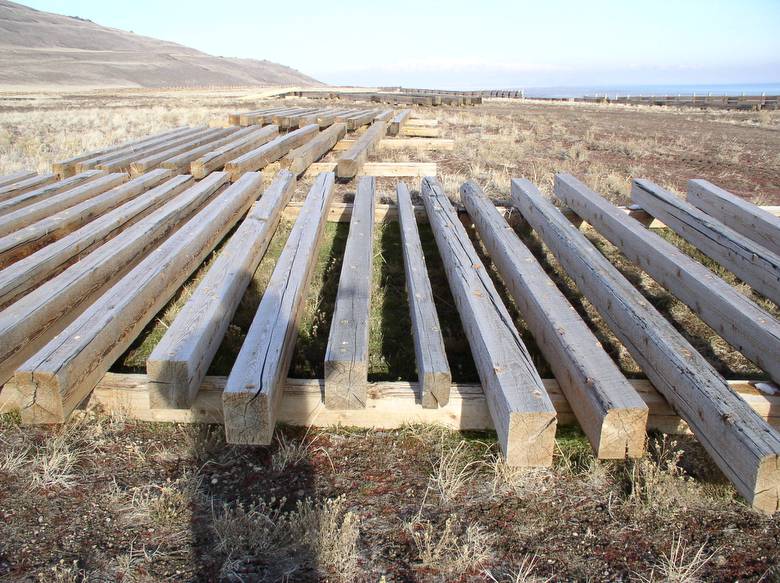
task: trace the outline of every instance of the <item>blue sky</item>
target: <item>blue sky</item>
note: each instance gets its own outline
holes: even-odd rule
[[[780,0],[577,1],[547,0],[504,2],[491,0],[446,2],[397,0],[381,3],[368,0],[272,2],[242,0],[214,2],[167,0],[120,2],[101,0],[29,0],[23,3],[38,9],[91,19],[97,23],[183,44],[216,55],[266,59],[289,65],[330,84],[395,85],[460,88],[607,85],[758,83],[780,82]]]

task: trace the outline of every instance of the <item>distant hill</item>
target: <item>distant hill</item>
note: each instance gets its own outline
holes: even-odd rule
[[[142,87],[158,87],[228,85],[321,85],[318,81],[284,65],[262,60],[217,57],[177,44],[98,25],[88,20],[40,11],[5,0],[0,0],[0,86]]]

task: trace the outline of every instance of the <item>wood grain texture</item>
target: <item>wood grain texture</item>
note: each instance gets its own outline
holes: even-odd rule
[[[336,174],[338,178],[352,178],[356,176],[367,160],[369,155],[374,149],[379,141],[383,138],[386,132],[387,123],[384,121],[375,121],[365,133],[357,139],[350,149],[343,153],[337,161]]]
[[[148,358],[146,364],[150,385],[150,408],[188,408],[193,401],[227,329],[253,275],[265,253],[278,224],[282,208],[287,204],[295,189],[295,177],[287,171],[281,171],[259,200],[252,207],[243,221]],[[254,172],[252,181],[261,181],[260,174]]]
[[[327,408],[338,409],[364,408],[367,396],[369,346],[369,326],[371,290],[373,275],[373,234],[376,180],[372,177],[364,177],[358,182],[348,236],[346,244],[324,362],[325,386],[324,401]]]
[[[290,170],[295,176],[299,176],[305,172],[315,162],[321,158],[331,150],[334,146],[346,133],[346,125],[343,123],[335,123],[307,142],[289,152],[281,161],[281,166]]]
[[[644,451],[648,410],[575,309],[558,289],[531,252],[522,242],[493,204],[474,182],[465,182],[460,189],[461,198],[480,236],[505,285],[565,394],[597,457],[603,459],[621,459],[627,457],[641,457]]]
[[[569,174],[558,174],[555,180],[555,194],[581,217],[592,225],[627,257],[688,306],[733,347],[766,371],[776,382],[780,381],[780,323],[770,314],[704,266],[655,233],[648,230]]]
[[[39,202],[55,195],[92,181],[106,175],[106,171],[96,170],[91,170],[60,180],[53,182],[18,195],[0,202],[0,217],[4,216],[12,212]]]
[[[0,187],[0,201],[6,201],[33,190],[58,181],[57,174],[47,173],[40,175],[35,175],[31,177],[10,183],[4,186]]]
[[[509,314],[446,194],[436,179],[429,177],[422,180],[421,194],[444,266],[447,277],[488,403],[500,445],[508,464],[518,466],[546,466],[551,464],[555,440],[556,413],[527,350]]]
[[[202,179],[213,171],[221,169],[230,161],[251,150],[269,142],[278,136],[278,125],[269,125],[255,130],[239,139],[231,142],[204,155],[191,163],[191,174],[197,179]]]
[[[80,402],[86,397],[113,363],[129,346],[146,325],[165,305],[177,290],[256,200],[261,182],[258,174],[247,174],[244,178],[227,188],[170,237],[162,243],[103,294],[55,338],[21,365],[13,377],[20,399],[22,422],[26,424],[63,423]]]
[[[227,182],[227,176],[216,172],[213,176],[196,184],[160,208],[96,249],[45,283],[0,312],[0,382],[5,382],[19,365],[63,329],[110,285],[172,233]]]
[[[725,381],[707,362],[673,327],[561,213],[527,180],[514,179],[512,183],[512,198],[515,205],[552,252],[580,290],[601,314],[607,324],[641,367],[653,384],[691,428],[699,441],[740,493],[757,508],[770,512],[776,511],[780,502],[780,436],[743,401],[731,391]]]
[[[237,180],[244,172],[262,170],[268,165],[278,160],[296,148],[301,147],[318,136],[319,128],[318,124],[312,124],[281,136],[257,148],[251,150],[229,162],[225,166],[225,171],[228,172],[232,181]]]
[[[158,167],[164,162],[175,156],[186,153],[197,147],[205,145],[213,145],[216,141],[229,136],[235,133],[236,128],[216,128],[198,135],[181,144],[176,145],[156,153],[151,154],[133,162],[130,166],[130,172],[131,176],[137,176]]]
[[[687,201],[706,213],[742,235],[747,237],[775,254],[780,255],[780,218],[754,204],[719,187],[705,180],[696,180],[688,181]]]
[[[632,200],[646,211],[662,220],[667,226],[706,255],[734,274],[760,294],[780,305],[780,255],[776,254],[713,218],[697,208],[651,182],[644,180],[634,180],[632,186]]]
[[[277,263],[245,340],[229,376],[222,396],[226,436],[228,443],[255,444],[271,444],[282,392],[282,385],[287,374],[297,333],[301,310],[315,262],[329,204],[334,192],[335,174],[325,173],[318,177],[308,194],[301,213],[295,223]]]
[[[437,175],[437,164],[434,162],[365,162],[358,175],[381,177],[420,177]],[[333,162],[312,163],[305,173],[306,176],[316,175],[322,172],[335,171],[337,164]]]
[[[407,293],[410,311],[419,385],[421,390],[421,403],[424,408],[434,408],[446,406],[449,400],[452,379],[428,273],[417,225],[417,219],[409,191],[405,183],[399,182],[396,188],[398,204],[398,217],[400,225]]]
[[[10,185],[26,180],[36,177],[36,172],[32,171],[20,171],[11,174],[5,175],[0,176],[0,188],[4,188]]]

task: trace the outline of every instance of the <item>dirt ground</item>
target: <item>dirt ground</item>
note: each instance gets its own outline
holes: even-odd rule
[[[652,434],[645,458],[622,462],[597,461],[579,429],[559,427],[554,465],[548,469],[516,471],[500,462],[494,434],[461,434],[429,426],[412,426],[393,431],[281,428],[272,447],[226,446],[221,427],[138,423],[117,415],[81,414],[62,428],[21,428],[14,413],[0,417],[0,581],[376,581],[744,581],[780,581],[780,518],[760,515],[746,506],[692,437]],[[495,199],[508,198],[509,178],[526,176],[551,195],[554,172],[569,171],[620,205],[629,202],[630,178],[645,177],[681,194],[688,178],[706,178],[761,204],[780,204],[780,113],[672,110],[615,106],[514,103],[502,100],[476,107],[420,109],[415,114],[440,119],[441,136],[457,139],[453,151],[382,150],[372,155],[375,160],[437,161],[442,182],[453,200],[462,181],[474,179]],[[197,124],[265,105],[260,92],[137,92],[58,95],[0,95],[0,175],[24,168],[44,170],[48,161],[184,124]],[[415,380],[398,225],[377,225],[370,347],[370,380]],[[328,225],[307,299],[290,377],[320,378],[347,231],[346,223]],[[591,228],[585,234],[720,372],[729,378],[765,378],[762,372],[722,340],[692,312],[634,266]],[[429,227],[420,229],[454,380],[472,383],[478,379]],[[237,312],[209,373],[227,375],[292,225],[283,221]],[[628,377],[643,376],[640,369],[534,235],[519,233]],[[202,267],[111,369],[118,372],[145,372],[145,360],[206,270]],[[780,310],[666,230],[662,234],[778,317]],[[543,378],[551,373],[496,274],[491,270]],[[380,195],[391,201],[394,181],[380,180]],[[351,185],[339,185],[339,196],[349,201]]]

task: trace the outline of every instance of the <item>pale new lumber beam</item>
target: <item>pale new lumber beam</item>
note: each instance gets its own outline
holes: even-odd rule
[[[189,173],[191,163],[199,157],[228,144],[236,141],[250,134],[256,130],[258,126],[251,126],[238,129],[235,132],[224,137],[169,158],[161,163],[161,167],[169,169],[179,173]]]
[[[415,350],[418,379],[421,393],[421,403],[424,408],[432,408],[443,407],[448,403],[452,381],[442,334],[418,229],[416,215],[408,188],[405,183],[399,181],[396,188],[398,204],[398,217],[400,225],[407,294],[409,304]]]
[[[0,237],[8,235],[32,224],[52,214],[59,212],[102,193],[128,180],[128,175],[124,173],[114,173],[97,177],[76,187],[54,195],[4,215],[0,219]]]
[[[130,172],[131,176],[137,176],[157,167],[167,160],[180,154],[185,153],[193,149],[203,145],[213,145],[214,142],[222,138],[234,134],[237,128],[230,127],[228,128],[216,128],[183,143],[154,154],[145,157],[133,162],[130,166]]]
[[[523,216],[539,235],[586,298],[594,305],[610,328],[641,367],[653,384],[691,428],[699,441],[742,496],[756,507],[769,512],[777,511],[780,500],[780,436],[743,401],[730,390],[725,381],[690,344],[674,328],[560,212],[527,180],[513,179],[512,184],[512,200]]]
[[[410,117],[412,112],[411,109],[404,109],[396,114],[389,125],[387,135],[390,136],[395,136],[399,135],[400,130],[405,124]]]
[[[780,256],[737,232],[669,192],[646,180],[634,180],[632,187],[632,200],[646,211],[662,220],[667,226],[703,253],[734,274],[760,294],[780,305]]]
[[[570,403],[598,459],[622,459],[626,457],[641,457],[644,451],[648,409],[604,350],[595,336],[493,204],[474,182],[466,182],[461,186],[460,195],[481,239],[522,316]]]
[[[422,179],[421,194],[447,277],[488,403],[501,448],[508,464],[516,466],[546,466],[551,464],[555,441],[556,419],[555,410],[545,390],[532,359],[495,287],[471,242],[465,229],[442,187],[434,177]]]
[[[189,408],[199,390],[207,371],[251,279],[265,253],[281,217],[281,210],[288,202],[294,191],[296,183],[295,177],[287,171],[281,171],[252,208],[203,279],[147,359],[146,366],[150,387],[150,408]]]
[[[0,269],[16,261],[61,238],[97,218],[103,214],[170,177],[170,170],[156,170],[139,177],[29,225],[0,238]]]
[[[113,237],[193,184],[192,176],[186,175],[173,178],[115,209],[57,241],[46,246],[27,257],[0,271],[0,308],[4,308],[43,282],[54,277],[78,259]],[[144,182],[153,182],[155,178],[152,173],[142,178]],[[122,189],[131,184],[131,182],[117,188]]]
[[[51,173],[46,173],[14,182],[0,188],[0,201],[5,201],[30,191],[58,181],[58,175]]]
[[[129,172],[131,164],[136,161],[179,145],[186,143],[191,140],[196,138],[209,136],[221,129],[218,128],[207,128],[169,140],[160,143],[153,146],[147,146],[142,149],[102,162],[97,165],[98,168],[110,171],[125,171]]]
[[[100,156],[108,156],[125,149],[172,137],[190,130],[188,126],[183,126],[157,134],[145,137],[132,141],[77,155],[70,158],[52,163],[52,172],[63,178],[70,176],[75,173],[77,164]]]
[[[438,119],[419,118],[412,116],[407,120],[406,125],[410,127],[438,127]]]
[[[281,160],[281,166],[288,169],[296,176],[303,174],[317,160],[321,158],[330,151],[333,147],[346,133],[346,125],[343,123],[335,123],[328,128],[317,135],[307,142],[292,150]]]
[[[12,212],[53,196],[106,175],[106,172],[101,170],[90,170],[46,185],[0,202],[0,216],[6,215]]]
[[[338,178],[351,178],[356,176],[379,141],[384,137],[386,130],[386,122],[382,121],[375,121],[366,132],[357,139],[351,148],[340,156],[337,162],[336,174]]]
[[[774,253],[780,255],[780,218],[742,198],[731,193],[705,180],[696,179],[688,181],[687,201],[704,212]]]
[[[704,266],[655,233],[651,232],[569,174],[558,174],[555,179],[555,195],[611,242],[629,259],[694,311],[719,335],[770,375],[776,382],[780,382],[780,322],[770,314]]]
[[[228,443],[253,444],[271,444],[284,382],[289,367],[305,296],[314,267],[329,205],[334,192],[335,174],[323,172],[316,180],[308,194],[301,213],[294,225],[277,263],[233,368],[229,376],[222,396],[226,437]]]
[[[332,409],[364,408],[367,399],[370,303],[373,272],[373,233],[376,180],[372,177],[363,177],[358,181],[348,236],[346,244],[324,362],[325,389],[324,396],[325,406]]]
[[[398,135],[410,137],[439,137],[439,127],[415,126],[411,126],[406,124],[400,128]]]
[[[262,145],[278,137],[278,125],[269,125],[258,129],[253,132],[235,141],[229,143],[206,154],[191,162],[191,174],[197,179],[202,179],[210,173],[224,167],[226,163],[249,151]]]
[[[259,173],[250,173],[226,189],[124,276],[69,325],[58,338],[50,342],[19,367],[14,376],[15,384],[20,397],[21,422],[27,424],[62,423],[91,391],[117,358],[126,350],[146,325],[165,305],[177,290],[245,213],[260,193],[262,179]]]
[[[437,164],[434,162],[366,162],[358,175],[363,175],[379,177],[423,177],[437,174]],[[335,171],[337,164],[334,162],[323,162],[319,163],[313,163],[307,170],[305,174],[307,176],[315,175],[322,172]]]
[[[11,174],[0,176],[0,188],[3,188],[12,184],[33,178],[36,176],[36,172],[32,171],[19,171]]]
[[[404,149],[406,148],[418,150],[453,150],[455,143],[454,139],[432,138],[384,138],[376,144],[376,149]],[[352,147],[356,141],[355,139],[343,139],[334,146],[334,151],[345,151]]]
[[[58,275],[24,296],[0,313],[0,382],[6,381],[17,367],[59,332],[79,314],[109,285],[125,271],[148,254],[162,240],[178,229],[185,220],[227,182],[227,176],[222,173],[215,174],[196,184],[160,208],[96,249]]]
[[[236,181],[244,172],[261,170],[270,164],[278,160],[296,148],[301,147],[308,142],[318,137],[319,129],[318,124],[311,124],[287,134],[280,136],[258,148],[253,149],[232,160],[225,165],[225,171],[229,173],[231,181]]]

